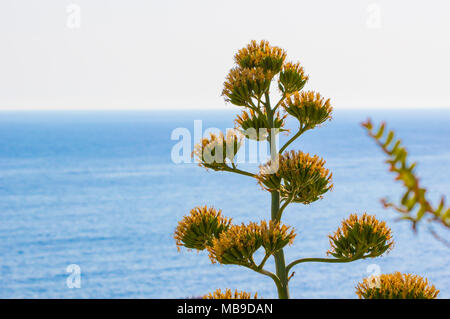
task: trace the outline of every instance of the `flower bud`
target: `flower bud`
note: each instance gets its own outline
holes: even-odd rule
[[[275,74],[280,71],[284,61],[286,57],[286,52],[282,49],[278,47],[271,46],[268,41],[261,40],[259,43],[253,40],[252,40],[250,44],[238,51],[238,52],[235,56],[235,62],[242,68],[253,68],[260,67],[265,71],[269,71]]]
[[[325,100],[320,94],[310,91],[300,93],[296,92],[285,99],[281,105],[289,114],[297,118],[302,129],[311,129],[331,119],[332,108],[329,99]]]
[[[289,94],[300,91],[304,87],[309,77],[305,75],[303,67],[301,67],[299,63],[294,64],[289,62],[284,64],[279,76],[279,87],[280,91],[285,92],[283,93]]]
[[[217,211],[211,207],[203,206],[205,207],[196,207],[190,211],[190,215],[186,216],[179,222],[175,232],[175,238],[178,249],[182,246],[191,249],[203,250],[212,244],[212,240],[216,238],[230,227],[231,219],[221,216],[221,210]]]
[[[262,244],[268,256],[275,253],[286,246],[287,244],[291,245],[296,235],[292,229],[290,231],[290,226],[282,225],[278,222],[271,221],[267,224],[265,221],[261,221],[261,228]]]
[[[200,144],[195,145],[194,150],[192,155],[195,155],[200,167],[210,168],[217,171],[222,170],[227,167],[227,159],[232,163],[241,145],[243,137],[238,130],[228,130],[226,137],[221,133],[217,135],[211,133],[209,138],[203,138]]]
[[[267,256],[275,253],[287,245],[292,243],[295,237],[295,232],[285,225],[282,225],[278,222],[271,222],[262,221],[259,225],[255,223],[236,225],[231,226],[228,230],[220,234],[220,236],[213,240],[211,245],[208,249],[210,253],[210,258],[213,263],[218,262],[224,264],[233,264],[242,265],[250,267],[255,266],[252,255],[262,246],[265,250]]]
[[[367,215],[365,212],[360,218],[355,214],[351,214],[348,219],[343,221],[341,227],[337,230],[333,236],[329,236],[331,248],[327,253],[337,258],[347,258],[378,257],[393,247],[393,243],[391,235],[391,230],[386,226],[385,222],[378,221],[375,216]]]
[[[274,74],[270,71],[266,71],[262,68],[258,67],[253,69],[245,68],[237,68],[231,69],[224,84],[224,88],[222,94],[227,102],[230,102],[238,106],[246,106],[251,103],[252,98],[260,99],[265,93],[269,91],[270,85]]]
[[[242,111],[241,115],[237,115],[235,122],[241,129],[241,133],[246,137],[253,140],[262,141],[268,137],[269,133],[269,129],[266,124],[268,120],[266,113],[264,110],[261,115],[253,110],[249,110],[249,112],[245,111]],[[274,123],[273,128],[278,130],[272,130],[276,132],[281,131],[286,131],[280,128],[284,126],[284,120],[287,115],[281,116],[279,112],[277,112],[274,117]]]
[[[252,266],[252,256],[262,245],[261,228],[255,223],[250,223],[247,225],[244,224],[240,225],[232,225],[227,231],[220,234],[218,238],[214,238],[211,246],[208,247],[209,255],[212,263],[218,262],[222,264],[233,264],[247,266]]]
[[[269,191],[279,191],[282,198],[294,202],[308,204],[322,198],[323,194],[330,190],[333,186],[331,182],[332,174],[324,167],[325,161],[317,156],[311,156],[300,151],[291,151],[284,153],[278,157],[278,161],[269,161],[267,164],[260,167],[260,172],[256,177],[263,188]]]

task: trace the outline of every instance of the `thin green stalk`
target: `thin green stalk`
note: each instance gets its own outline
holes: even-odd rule
[[[254,256],[250,257],[251,264],[250,265],[246,264],[241,265],[252,270],[269,277],[272,278],[273,281],[277,287],[277,290],[280,291],[282,290],[282,287],[280,279],[273,273],[269,271],[262,268],[262,267],[264,263],[263,261],[260,266],[256,266],[254,259],[253,261],[253,257]]]
[[[287,141],[279,151],[279,155],[280,154],[294,141],[302,134],[307,130],[307,127],[303,127],[305,128],[300,128],[298,132]]]
[[[282,214],[285,208],[290,204],[293,199],[293,196],[289,197],[291,198],[285,200],[285,202],[281,207],[278,212],[276,220],[281,220]]]
[[[280,279],[273,273],[262,268],[262,266],[257,266],[254,261],[252,257],[251,260],[251,265],[245,264],[241,265],[248,268],[254,271],[272,278],[272,279],[276,285],[279,292],[282,291],[282,285]]]
[[[277,287],[277,289],[279,296],[283,294],[283,286],[281,283],[280,279],[274,274],[273,273],[263,269],[259,270],[255,269],[253,269],[259,273],[263,274],[272,278]]]
[[[276,269],[276,273],[281,283],[281,289],[278,290],[278,294],[280,299],[289,299],[288,279],[287,274],[284,255],[283,249],[281,249],[274,254],[275,263]],[[279,192],[275,191],[271,193],[271,197],[272,201],[271,210],[272,220],[277,221],[278,214],[279,208],[279,203],[280,199]]]
[[[277,252],[274,255],[276,270],[276,275],[280,281],[280,285],[277,285],[279,299],[289,299],[288,281],[285,263],[284,253],[282,249]],[[274,127],[273,112],[271,109],[270,102],[269,94],[267,92],[265,95],[266,104],[265,102],[266,110],[270,126],[268,139],[271,157],[275,155],[276,151],[276,145],[273,145],[272,136],[272,128]],[[271,194],[271,219],[274,221],[278,221],[278,215],[280,207],[280,196],[278,191],[272,191]]]
[[[335,263],[345,263],[354,261],[358,259],[363,259],[367,257],[361,257],[359,258],[344,258],[340,259],[334,258],[304,258],[296,260],[290,263],[286,268],[286,272],[289,273],[290,269],[294,266],[300,263],[309,262],[316,262]]]
[[[258,269],[262,269],[265,264],[267,260],[271,255],[270,254],[266,254],[260,263],[257,267]]]
[[[225,168],[222,170],[235,173],[251,177],[255,177],[255,174],[253,174],[249,172],[241,170],[237,168],[236,167],[236,166]]]
[[[281,98],[278,103],[277,103],[273,109],[273,112],[275,112],[279,106],[280,106],[282,102],[286,97],[286,93],[283,93],[282,97]]]

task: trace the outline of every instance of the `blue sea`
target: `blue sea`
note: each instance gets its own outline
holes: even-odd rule
[[[177,251],[173,235],[177,222],[195,206],[208,204],[219,208],[236,223],[269,219],[270,195],[261,189],[252,178],[223,172],[206,171],[193,163],[175,164],[171,158],[171,149],[178,141],[170,139],[174,128],[184,127],[193,132],[195,120],[203,120],[203,129],[214,127],[222,129],[231,128],[236,109],[230,107],[230,111],[220,110],[191,111],[41,112],[0,112],[0,298],[181,298],[201,296],[218,288],[230,288],[254,292],[263,298],[276,298],[276,290],[271,279],[237,266],[211,264],[206,252]],[[392,229],[395,242],[394,250],[382,257],[345,264],[312,263],[297,265],[290,286],[291,298],[356,298],[354,286],[376,268],[383,274],[398,271],[423,275],[440,290],[439,298],[450,298],[450,249],[430,235],[430,228],[450,242],[450,231],[434,224],[422,223],[415,234],[407,221],[398,221],[398,213],[382,208],[379,200],[385,196],[397,201],[403,189],[384,164],[385,156],[359,125],[370,115],[375,121],[386,120],[408,148],[411,160],[418,162],[417,173],[429,191],[429,198],[436,202],[442,195],[450,196],[450,110],[336,110],[333,121],[305,134],[291,147],[322,156],[333,173],[335,188],[321,200],[309,205],[292,204],[284,211],[284,222],[296,228],[297,236],[293,245],[285,250],[287,261],[302,257],[324,257],[329,247],[327,236],[336,230],[342,220],[350,214],[367,212],[385,220]],[[80,270],[80,288],[69,288],[67,267],[73,264]],[[271,259],[267,268],[273,270]],[[293,128],[295,123],[289,122],[288,127]]]

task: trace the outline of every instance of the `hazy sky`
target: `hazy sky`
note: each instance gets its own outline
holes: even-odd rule
[[[450,71],[450,0],[413,1],[409,0],[360,0],[258,1],[230,0],[224,1],[80,0],[76,1],[54,0],[0,0],[0,109],[124,109],[217,108],[228,107],[220,96],[224,79],[232,64],[235,51],[244,46],[252,39],[265,39],[287,50],[289,59],[301,61],[310,80],[306,88],[317,90],[331,99],[335,108],[450,107],[449,75]]]

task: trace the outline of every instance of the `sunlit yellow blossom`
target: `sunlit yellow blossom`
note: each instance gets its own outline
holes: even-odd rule
[[[212,241],[212,245],[208,247],[210,254],[210,258],[213,263],[218,262],[224,264],[236,264],[250,267],[255,266],[253,259],[253,254],[263,245],[267,255],[273,254],[288,244],[292,244],[295,237],[294,231],[287,226],[274,221],[266,222],[262,220],[260,224],[254,223],[236,225],[232,225],[227,231],[222,233]]]
[[[230,162],[234,162],[234,158],[240,147],[243,136],[238,130],[228,130],[226,137],[221,133],[218,135],[211,133],[209,138],[203,138],[200,144],[195,145],[193,153],[193,157],[195,155],[200,167],[210,168],[214,170],[222,170],[227,167],[227,158]]]
[[[284,247],[288,244],[290,245],[293,243],[295,236],[294,230],[288,226],[280,224],[279,222],[269,221],[269,224],[265,221],[261,221],[260,227],[261,227],[262,244],[267,254],[273,254]]]
[[[251,293],[249,293],[242,291],[235,290],[234,293],[230,290],[232,289],[227,289],[223,292],[222,293],[221,289],[218,289],[212,293],[210,293],[207,295],[203,296],[203,299],[257,299],[257,294],[256,292],[252,298]]]
[[[241,115],[237,115],[235,122],[240,128],[243,135],[249,139],[262,141],[268,137],[269,129],[267,125],[267,115],[265,111],[262,111],[261,114],[251,109],[248,111],[242,111]],[[273,127],[275,132],[287,131],[281,128],[285,125],[284,121],[287,115],[281,116],[279,111],[274,116],[274,122]]]
[[[259,42],[252,40],[250,44],[238,51],[234,58],[236,63],[242,68],[248,68],[261,67],[266,71],[270,71],[275,74],[279,72],[281,68],[286,57],[286,52],[282,49],[278,47],[270,45],[268,41],[263,40]]]
[[[213,263],[218,262],[224,264],[234,264],[247,266],[251,266],[252,264],[251,260],[253,255],[262,245],[261,230],[258,224],[252,222],[247,225],[243,224],[239,225],[232,225],[226,232],[221,234],[218,238],[213,239],[212,244],[208,249],[210,258]]]
[[[260,167],[260,172],[256,177],[263,188],[269,191],[278,190],[282,198],[293,202],[308,204],[322,198],[322,195],[333,187],[331,181],[332,175],[329,170],[324,167],[325,161],[317,156],[310,156],[309,153],[290,151],[280,155],[277,160],[270,160],[267,164]]]
[[[231,69],[224,83],[224,88],[222,94],[225,98],[225,100],[239,106],[247,106],[252,104],[252,98],[259,99],[267,92],[269,91],[271,81],[273,77],[273,73],[270,71],[264,71],[261,67],[251,69],[245,68],[237,68]]]
[[[286,112],[295,117],[299,120],[302,129],[310,129],[325,122],[326,121],[331,119],[332,108],[330,103],[330,99],[325,100],[319,93],[309,91],[300,93],[296,92],[292,95],[288,95],[281,105],[286,111]]]
[[[212,244],[212,240],[220,235],[224,231],[225,231],[230,227],[231,219],[222,216],[221,210],[217,210],[211,207],[203,206],[205,207],[197,207],[191,210],[189,215],[185,216],[179,223],[175,231],[175,238],[178,249],[182,246],[199,250],[203,250],[208,246]]]
[[[393,247],[393,243],[390,228],[386,226],[386,223],[378,221],[375,216],[364,214],[360,217],[355,214],[351,214],[347,219],[343,221],[341,227],[339,227],[333,236],[329,236],[331,248],[327,253],[337,258],[351,258],[372,257],[376,257],[381,255]]]
[[[283,92],[287,94],[291,94],[292,93],[297,92],[303,88],[307,81],[309,77],[304,74],[304,70],[299,63],[294,63],[288,62],[284,64],[279,77],[279,89]]]
[[[358,284],[356,288],[356,293],[360,299],[436,299],[439,292],[434,285],[429,285],[428,280],[417,275],[407,274],[403,274],[399,272],[396,272],[392,274],[383,274],[378,276],[377,280],[374,281],[369,278],[364,279],[363,282]]]

